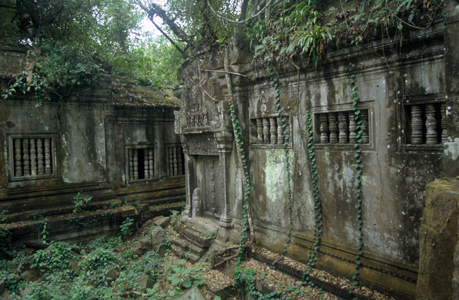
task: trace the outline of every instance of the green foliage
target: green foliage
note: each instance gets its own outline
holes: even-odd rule
[[[119,262],[115,252],[111,249],[103,247],[101,247],[89,253],[85,259],[81,262],[80,266],[89,270],[94,271],[98,271],[107,270],[113,267],[119,267]]]
[[[250,47],[254,52],[254,59],[264,61],[290,60],[295,56],[308,56],[316,68],[320,57],[324,54],[326,44],[333,40],[337,47],[341,44],[358,44],[381,28],[381,37],[392,39],[406,27],[421,28],[413,23],[416,21],[426,28],[434,21],[438,11],[443,7],[443,1],[384,0],[368,1],[361,1],[359,9],[352,6],[329,7],[329,11],[323,11],[322,2],[312,0],[303,2],[291,1],[282,1],[273,7],[270,19],[261,20],[249,27],[245,28],[245,32],[250,43]],[[392,28],[397,29],[394,34]]]
[[[32,267],[36,267],[44,272],[53,271],[62,271],[69,268],[70,260],[75,258],[70,245],[65,242],[59,242],[51,241],[46,249],[38,250],[31,258],[32,263]]]
[[[251,296],[255,299],[260,300],[288,300],[289,298],[285,295],[283,291],[272,292],[268,294],[264,294],[260,292],[256,289],[256,281],[255,274],[256,276],[256,271],[252,269],[248,269],[244,270],[239,270],[235,275],[234,286],[244,292]]]
[[[138,41],[131,51],[125,55],[121,56],[116,56],[111,62],[113,65],[113,73],[124,76],[128,76],[135,79],[139,84],[159,88],[167,84],[177,84],[177,70],[180,66],[183,60],[181,53],[169,42],[162,36],[160,36],[154,39],[150,38],[142,42]]]
[[[185,267],[181,266],[176,266],[171,268],[170,273],[168,279],[171,283],[176,289],[181,290],[189,288],[194,284],[199,286],[205,282],[200,278],[200,274],[201,268],[199,267],[189,268],[185,269]]]
[[[121,232],[125,237],[129,232],[130,227],[134,224],[134,220],[128,217],[121,223],[120,227]]]
[[[75,94],[96,83],[100,75],[111,65],[113,74],[128,76],[134,79],[140,84],[156,88],[168,83],[176,83],[176,71],[181,62],[181,54],[162,38],[145,42],[140,39],[140,21],[143,15],[138,9],[137,0],[96,0],[92,1],[80,0],[65,1],[55,0],[42,0],[38,6],[29,0],[3,0],[8,8],[2,8],[0,15],[4,17],[0,22],[1,31],[6,34],[0,36],[0,42],[23,44],[28,50],[26,71],[17,74],[3,93],[4,100],[16,93],[32,93],[36,98],[38,107],[44,100],[58,99]]]
[[[75,207],[73,211],[73,213],[79,214],[77,213],[83,213],[91,204],[92,197],[83,197],[79,194],[82,192],[78,192],[78,193],[74,198],[73,202]]]
[[[8,242],[10,237],[10,233],[2,228],[0,228],[0,251],[7,252],[9,251]],[[7,215],[9,211],[7,210],[1,210],[0,213],[0,224],[6,221],[7,219],[6,215]]]

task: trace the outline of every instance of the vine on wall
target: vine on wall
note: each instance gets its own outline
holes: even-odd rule
[[[350,61],[349,65],[350,65],[349,73],[351,73],[351,79],[350,83],[352,88],[353,104],[353,109],[355,117],[357,135],[356,136],[357,141],[354,145],[356,162],[355,166],[356,170],[355,175],[356,182],[355,184],[356,188],[357,210],[357,221],[358,225],[357,228],[359,233],[358,238],[358,247],[357,245],[358,253],[356,256],[355,272],[353,276],[352,275],[353,284],[350,290],[349,289],[349,294],[352,294],[359,284],[359,269],[361,262],[361,257],[363,254],[363,248],[364,244],[363,239],[363,232],[362,209],[362,179],[361,181],[362,173],[362,163],[361,154],[362,150],[360,146],[362,142],[362,138],[363,130],[361,129],[361,125],[363,121],[360,116],[360,111],[357,106],[360,99],[357,92],[358,88],[355,82],[355,75],[352,68],[352,64]]]
[[[268,64],[270,75],[273,82],[273,86],[276,92],[275,101],[276,107],[278,114],[281,119],[282,129],[282,133],[284,140],[283,148],[284,150],[284,155],[286,166],[286,172],[288,195],[287,201],[288,205],[289,229],[287,236],[287,240],[283,250],[281,254],[277,259],[272,262],[271,268],[274,268],[278,261],[284,257],[289,246],[291,241],[291,237],[293,225],[292,210],[292,198],[290,174],[289,151],[288,145],[290,136],[287,133],[287,129],[286,118],[282,115],[283,111],[280,102],[280,98],[279,79],[275,75],[273,67],[271,64]]]

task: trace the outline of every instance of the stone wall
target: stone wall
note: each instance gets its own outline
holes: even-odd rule
[[[0,211],[8,210],[7,222],[13,222],[13,242],[37,238],[33,224],[45,220],[50,224],[58,224],[56,229],[48,227],[52,238],[78,240],[78,236],[87,238],[119,231],[117,225],[129,215],[139,220],[154,212],[144,213],[145,207],[136,210],[131,207],[118,208],[123,203],[157,205],[175,202],[180,206],[185,194],[181,145],[179,136],[174,134],[174,111],[178,109],[177,103],[168,91],[157,92],[135,85],[127,79],[104,74],[94,86],[81,87],[66,97],[52,99],[37,107],[33,94],[14,94],[6,99],[2,97],[0,103]],[[87,197],[93,197],[91,210],[94,218],[99,218],[100,231],[81,226],[77,233],[70,233],[74,225],[64,226],[69,219],[61,216],[73,212],[74,206],[73,201],[78,192]],[[14,74],[24,68],[25,54],[21,49],[4,48],[2,56],[0,90],[4,90]],[[111,208],[112,218],[101,218]],[[79,220],[80,224],[91,222],[97,228],[93,221]],[[89,218],[86,216],[74,215],[70,218]],[[93,233],[82,233],[85,229]],[[21,221],[24,226],[20,228]]]
[[[458,21],[456,14],[449,14],[447,21],[437,21],[425,31],[409,30],[401,38],[404,45],[400,51],[394,51],[391,42],[376,35],[361,45],[337,49],[330,47],[315,70],[306,60],[298,59],[294,61],[299,70],[288,64],[273,66],[279,81],[281,104],[291,138],[288,143],[291,177],[286,177],[283,145],[279,142],[278,115],[275,105],[275,91],[267,66],[252,64],[248,47],[237,31],[233,39],[229,71],[241,75],[231,75],[236,104],[235,109],[239,120],[250,169],[252,188],[250,202],[257,243],[271,250],[281,252],[286,242],[289,225],[287,188],[289,179],[292,185],[293,239],[286,255],[307,262],[308,251],[313,248],[314,208],[307,146],[308,142],[305,118],[308,109],[312,114],[317,173],[323,217],[323,233],[316,267],[349,278],[353,275],[358,242],[358,206],[355,183],[355,150],[350,139],[353,132],[349,125],[353,102],[351,78],[354,74],[360,100],[358,106],[365,124],[361,158],[363,163],[362,182],[362,208],[364,251],[361,262],[360,277],[364,283],[390,293],[400,299],[416,297],[419,261],[419,229],[425,203],[425,185],[438,178],[458,175],[458,101],[456,57],[459,46],[454,38]],[[229,112],[224,103],[228,98],[222,55],[214,54],[197,59],[182,68],[181,78],[188,88],[177,91],[182,107],[176,118],[176,133],[181,134],[187,154],[187,212],[191,218],[193,209],[192,195],[196,188],[201,189],[203,215],[220,222],[227,230],[219,232],[219,238],[238,240],[243,192],[241,159],[232,140],[232,147],[218,143],[218,134],[232,135],[232,128],[214,126],[229,120]],[[215,183],[200,179],[207,173],[206,164],[211,165],[211,154],[226,178]],[[223,195],[214,199],[210,186],[220,184],[226,188]],[[224,214],[215,214],[219,202]],[[458,3],[447,1],[456,12]]]

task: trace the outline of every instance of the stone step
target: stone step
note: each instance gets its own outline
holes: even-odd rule
[[[186,239],[179,237],[177,238],[171,239],[171,243],[180,247],[185,251],[189,252],[190,248],[192,250],[190,251],[200,257],[205,253],[206,253],[207,249],[206,248],[202,248],[189,241]]]
[[[176,254],[178,257],[185,258],[191,262],[194,263],[198,262],[201,257],[193,253],[188,250],[188,251],[185,250],[179,246],[175,245],[172,245],[171,248],[174,254]]]
[[[178,226],[178,230],[180,234],[186,237],[190,240],[196,245],[202,248],[209,248],[212,242],[212,238],[206,236],[202,233],[197,230],[193,229],[182,224]]]

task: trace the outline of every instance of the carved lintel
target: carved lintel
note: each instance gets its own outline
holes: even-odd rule
[[[187,139],[188,153],[190,155],[218,155],[218,149],[217,144],[215,138],[207,134],[205,135],[199,135],[191,136]]]

